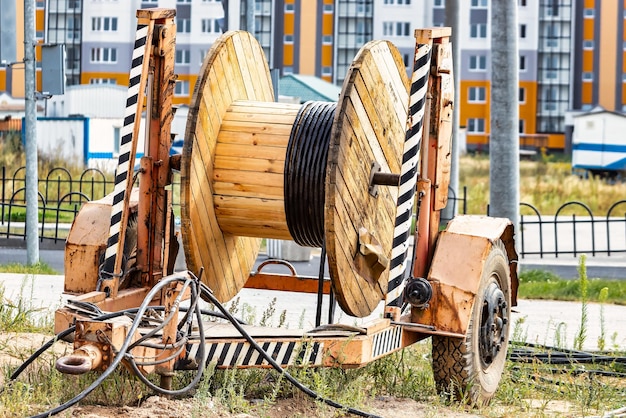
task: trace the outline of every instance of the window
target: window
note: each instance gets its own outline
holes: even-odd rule
[[[479,23],[477,24],[471,24],[470,27],[470,37],[473,38],[486,38],[487,36],[487,25],[484,23]]]
[[[332,35],[323,35],[322,38],[322,43],[325,44],[332,44],[333,40],[333,39]]]
[[[518,102],[521,103],[525,103],[526,101],[526,93],[525,88],[519,88],[518,93]]]
[[[322,76],[331,76],[332,74],[332,67],[328,66],[323,66],[322,69]]]
[[[555,16],[553,17],[559,16],[559,2],[555,1],[545,6],[546,8],[546,15],[549,16]]]
[[[294,40],[294,36],[292,35],[284,35],[284,43],[287,44],[293,44]]]
[[[468,121],[467,128],[467,132],[474,133],[484,133],[485,131],[485,122],[483,118],[469,118]]]
[[[485,71],[486,69],[486,56],[484,55],[471,55],[470,58],[469,65],[469,69],[475,71]]]
[[[406,53],[404,53],[403,56],[403,60],[404,66],[408,68],[410,65],[410,55]]]
[[[113,63],[117,62],[117,52],[116,48],[91,48],[91,63]]]
[[[217,19],[202,19],[201,22],[201,29],[202,33],[220,33],[221,31],[219,25],[219,23]]]
[[[176,64],[180,64],[187,65],[190,63],[190,52],[189,50],[185,50],[177,49],[176,51],[175,62]]]
[[[106,31],[104,32],[110,31],[112,32],[117,31],[117,25],[118,21],[117,17],[92,17],[92,31]]]
[[[286,75],[293,74],[293,67],[291,66],[284,66],[283,69],[283,75]]]
[[[191,31],[191,20],[188,18],[177,18],[176,22],[177,28],[177,33],[190,33]]]
[[[592,40],[583,40],[583,49],[590,50],[594,49],[594,41]]]
[[[623,73],[622,76],[622,82],[625,83],[626,83],[626,73]]]
[[[519,27],[519,37],[522,38],[526,38],[526,25],[524,24],[520,24]]]
[[[191,3],[191,0],[177,0],[177,3]]]
[[[485,87],[469,87],[469,89],[468,102],[475,103],[481,103],[485,102],[485,91],[486,91]]]
[[[189,94],[189,81],[177,81],[175,85],[175,87],[174,92],[175,96],[188,96]]]
[[[114,78],[91,78],[89,81],[90,84],[116,84],[116,79]]]
[[[434,8],[444,8],[445,6],[445,0],[434,0],[434,5],[433,3]]]
[[[518,122],[518,133],[523,134],[525,131],[525,120],[521,119]]]
[[[582,77],[582,81],[586,82],[590,82],[593,81],[593,73],[591,72],[583,72]]]
[[[471,0],[471,7],[474,8],[487,8],[487,0]]]
[[[295,7],[294,3],[285,3],[285,13],[293,13],[295,9]]]
[[[396,36],[409,36],[410,34],[410,22],[396,22]]]
[[[592,8],[585,8],[583,14],[585,19],[586,18],[593,18],[595,14],[595,10]]]
[[[520,55],[519,58],[519,70],[522,71],[526,71],[526,56],[524,55]]]
[[[323,13],[329,14],[334,12],[334,8],[333,4],[324,4],[323,9]]]
[[[383,22],[383,36],[393,36],[393,22]]]
[[[526,7],[527,5],[527,1],[525,0],[518,0],[518,6],[522,7]]]

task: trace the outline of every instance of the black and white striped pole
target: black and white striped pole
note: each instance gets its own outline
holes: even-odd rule
[[[390,271],[386,301],[385,316],[396,319],[399,317],[403,301],[404,279],[406,272],[408,259],[407,255],[411,236],[411,227],[418,170],[422,140],[426,99],[429,77],[432,46],[432,42],[424,44],[416,43],[415,57],[411,83],[407,129],[403,153],[392,250],[391,254]]]
[[[123,126],[121,132],[120,150],[116,172],[110,228],[104,260],[100,273],[99,290],[103,290],[110,296],[116,296],[117,288],[117,282],[121,274],[121,256],[123,247],[125,230],[121,226],[126,224],[128,217],[129,198],[133,180],[132,172],[134,165],[141,113],[139,105],[143,104],[145,93],[149,60],[145,58],[147,46],[152,36],[153,24],[146,24],[138,23],[133,52],[126,106]],[[110,285],[105,282],[112,281]]]

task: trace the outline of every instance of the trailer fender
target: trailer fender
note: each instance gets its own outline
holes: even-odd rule
[[[465,336],[475,298],[485,269],[492,267],[485,264],[494,245],[502,248],[508,258],[511,301],[512,306],[516,306],[518,285],[517,270],[517,253],[515,249],[513,224],[509,219],[481,216],[458,216],[450,222],[445,230],[440,232],[427,279],[432,287],[432,298],[426,308],[413,308],[411,314],[411,322],[431,327],[432,333],[448,335]]]

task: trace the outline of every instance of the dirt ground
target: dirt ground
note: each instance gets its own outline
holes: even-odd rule
[[[169,399],[158,396],[147,397],[139,406],[124,406],[118,407],[91,405],[73,407],[57,416],[65,417],[104,418],[165,418],[210,417],[241,418],[257,417],[272,418],[299,417],[303,418],[316,417],[328,418],[338,416],[336,409],[322,405],[318,405],[303,393],[293,398],[280,400],[270,405],[262,402],[252,402],[246,413],[230,413],[226,407],[211,399]],[[427,417],[479,417],[486,416],[515,417],[520,412],[489,408],[489,413],[485,415],[476,410],[459,408],[447,408],[438,403],[417,402],[413,400],[390,397],[378,397],[369,401],[362,409],[375,416],[388,418]],[[0,335],[0,368],[5,371],[5,366],[10,365],[13,369],[21,363],[25,357],[25,353],[29,353],[38,348],[52,337],[40,334],[6,333]],[[544,400],[541,404],[533,405],[533,400],[527,401],[530,410],[536,408],[541,411],[540,416],[571,416],[568,405],[556,402],[546,405]],[[71,351],[69,344],[59,342],[54,345],[54,352],[48,354],[57,358]],[[4,411],[0,404],[0,416],[12,416]],[[4,386],[4,376],[0,373],[0,388]],[[536,416],[531,413],[527,410],[525,416]]]
[[[281,400],[271,406],[258,406],[248,413],[231,414],[213,402],[201,409],[190,400],[168,400],[161,397],[154,396],[147,399],[141,407],[132,407],[110,408],[95,406],[76,407],[71,410],[70,416],[74,417],[97,418],[117,418],[121,416],[132,418],[186,418],[191,416],[204,417],[221,417],[244,418],[255,417],[274,418],[297,417],[331,417],[336,416],[332,409],[316,407],[315,403],[302,399],[293,399]],[[425,417],[478,417],[478,415],[449,410],[444,410],[410,400],[395,399],[374,400],[366,410],[374,415],[390,418]]]

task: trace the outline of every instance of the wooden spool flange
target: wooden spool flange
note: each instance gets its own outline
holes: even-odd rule
[[[245,284],[257,256],[261,238],[292,239],[285,218],[283,181],[286,149],[290,138],[291,127],[301,106],[273,102],[273,91],[268,67],[261,46],[248,32],[227,32],[215,42],[206,57],[193,96],[187,124],[181,169],[181,224],[186,261],[190,270],[205,269],[202,279],[221,301],[233,298]],[[329,145],[325,184],[324,233],[332,281],[340,307],[349,315],[364,316],[370,313],[386,295],[389,270],[382,265],[391,254],[397,187],[379,186],[376,194],[370,192],[373,164],[383,173],[399,173],[406,122],[409,84],[400,54],[389,42],[375,41],[363,47],[349,71],[335,114]]]

